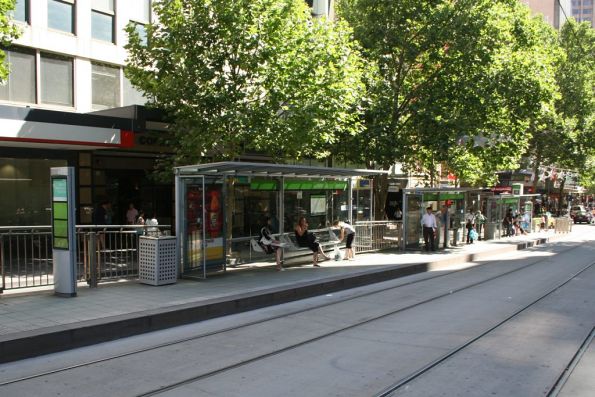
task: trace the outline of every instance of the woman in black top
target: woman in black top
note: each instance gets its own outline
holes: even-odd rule
[[[319,267],[318,262],[318,256],[319,252],[326,260],[331,259],[324,252],[321,246],[316,240],[316,236],[312,233],[308,231],[308,225],[307,221],[305,217],[300,217],[298,223],[294,229],[297,242],[299,246],[304,247],[308,247],[313,253],[313,266]]]

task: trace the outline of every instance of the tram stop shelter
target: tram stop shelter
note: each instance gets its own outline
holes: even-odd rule
[[[423,235],[420,221],[427,207],[431,207],[436,216],[438,230],[436,234],[435,247],[454,245],[459,244],[465,240],[467,231],[465,227],[466,217],[469,212],[476,214],[479,209],[485,217],[484,224],[480,226],[478,232],[481,239],[487,240],[503,237],[506,232],[503,227],[502,222],[507,211],[511,209],[514,215],[520,214],[524,216],[523,222],[527,228],[532,224],[533,206],[533,201],[536,195],[528,194],[503,194],[497,195],[488,189],[476,188],[415,188],[404,190],[403,212],[404,216],[404,228],[403,249],[416,249],[423,246]],[[442,208],[446,208],[446,212],[442,212]]]
[[[521,225],[524,230],[531,231],[533,222],[534,202],[535,198],[540,196],[537,194],[500,194],[488,198],[486,204],[485,239],[494,239],[502,237],[506,235],[506,231],[503,225],[503,220],[509,209],[512,210],[513,215],[521,215]]]
[[[261,228],[267,224],[273,234],[282,237],[292,232],[299,217],[306,216],[312,231],[325,230],[331,233],[330,227],[335,219],[352,222],[364,220],[373,220],[373,176],[388,174],[388,171],[351,169],[263,163],[239,162],[231,161],[175,167],[175,225],[178,244],[177,251],[180,256],[180,276],[190,278],[206,278],[208,274],[227,271],[227,267],[263,259],[264,253],[257,253],[251,246],[251,240],[259,238]]]
[[[465,216],[468,199],[471,191],[477,191],[477,189],[459,188],[412,188],[404,190],[403,207],[404,234],[403,243],[403,249],[416,249],[423,246],[423,236],[421,224],[421,219],[427,207],[432,207],[432,212],[435,213],[438,229],[436,234],[435,247],[454,245],[464,236]],[[440,211],[444,206],[449,210],[445,214]]]

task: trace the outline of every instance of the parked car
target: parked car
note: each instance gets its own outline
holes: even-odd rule
[[[572,217],[574,223],[590,223],[592,219],[592,216],[591,212],[585,211],[576,211]]]
[[[582,205],[575,205],[570,208],[570,216],[573,217],[578,212],[586,212],[586,210],[584,206]]]

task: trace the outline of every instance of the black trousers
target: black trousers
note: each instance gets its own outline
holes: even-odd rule
[[[432,227],[427,227],[423,226],[423,236],[425,244],[425,247],[426,251],[432,250],[433,252],[435,249],[435,244],[434,231]]]

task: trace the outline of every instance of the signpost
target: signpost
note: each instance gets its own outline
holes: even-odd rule
[[[56,295],[68,297],[76,297],[76,243],[75,218],[74,181],[74,167],[53,167],[50,171],[51,182],[52,234],[53,262],[54,291]]]

